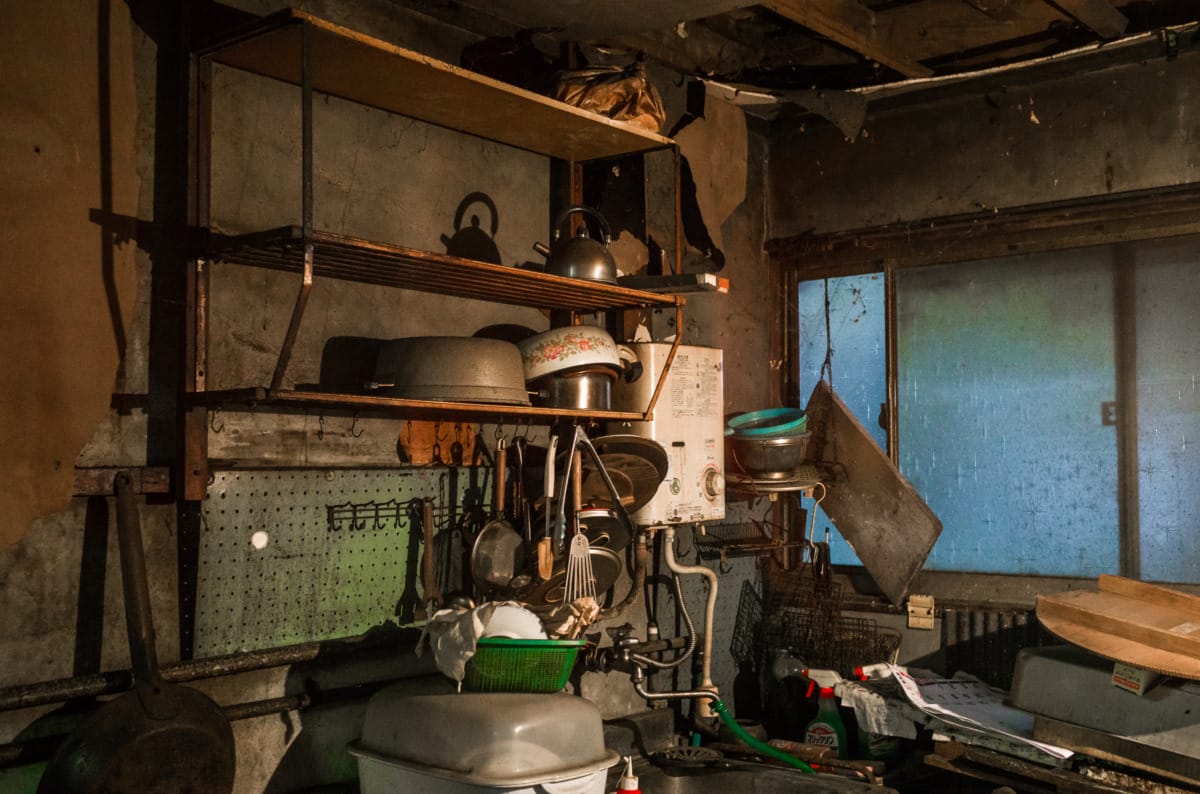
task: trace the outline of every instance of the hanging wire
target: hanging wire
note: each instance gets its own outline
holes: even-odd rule
[[[820,369],[820,378],[826,381],[832,389],[832,357],[833,353],[831,331],[831,306],[829,280],[827,276],[823,281],[824,291],[824,314],[826,338],[826,347],[825,356]]]

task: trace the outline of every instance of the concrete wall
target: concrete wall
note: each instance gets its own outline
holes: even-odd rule
[[[505,265],[532,259],[531,243],[547,239],[549,162],[541,157],[502,148],[339,100],[318,98],[315,117],[317,227],[434,251],[444,251],[440,235],[452,236],[455,207],[471,191],[488,192],[500,210],[496,242]],[[67,509],[32,522],[22,541],[0,555],[0,610],[11,617],[0,624],[0,687],[128,667],[112,505],[102,499],[73,499]],[[296,222],[299,217],[299,92],[220,67],[214,75],[214,221],[230,232]],[[686,342],[727,347],[727,411],[760,407],[766,395],[767,296],[761,274],[763,143],[750,139],[749,168],[737,169],[747,199],[727,208],[720,224],[734,287],[729,296],[693,296],[685,318]],[[420,334],[466,334],[491,323],[519,323],[543,329],[547,320],[535,311],[320,280],[312,294],[285,385],[316,381],[323,340],[339,334],[383,338]],[[395,467],[396,420],[320,416],[312,412],[282,414],[221,411],[210,426],[210,451],[214,457],[311,468]],[[132,310],[126,357],[113,391],[135,397],[133,410],[108,412],[78,455],[78,466],[168,464],[154,438],[163,433],[145,407],[172,378],[169,348],[163,371],[162,340],[151,337],[166,315],[183,311],[176,298],[162,294],[158,268],[141,249],[135,262],[139,293]],[[293,275],[217,264],[212,275],[210,388],[262,384],[269,379],[299,283]],[[284,791],[353,775],[342,749],[361,723],[361,705],[238,721],[234,726],[239,749],[238,792]],[[134,14],[133,57],[137,105],[137,169],[141,187],[138,218],[155,221],[168,164],[154,160],[163,147],[161,71],[153,32],[140,5]],[[455,63],[469,36],[379,0],[316,0],[299,5],[336,22]],[[150,498],[141,508],[161,662],[179,658],[175,505]],[[304,687],[305,669],[275,668],[198,686],[226,704],[279,696]],[[56,706],[0,713],[0,742],[64,730]],[[584,677],[583,692],[599,701],[607,717],[644,708],[621,675]],[[690,147],[693,166],[712,181],[729,172],[723,127]],[[333,677],[341,682],[429,672],[406,659],[382,659]],[[0,770],[0,791],[34,789],[39,765]],[[649,320],[655,339],[673,335],[665,313]],[[256,14],[274,10],[277,4],[247,0],[237,5]],[[624,618],[645,627],[640,607]],[[698,614],[704,597],[698,591],[689,599]],[[396,593],[380,592],[380,602],[394,603]],[[651,196],[663,196],[662,185],[650,185]],[[728,619],[717,647],[728,643]],[[723,590],[733,599],[740,579]]]
[[[918,93],[909,95],[904,106],[887,110],[870,110],[860,135],[849,141],[833,126],[814,124],[781,131],[770,148],[769,238],[869,227],[905,221],[1192,182],[1200,180],[1200,118],[1196,100],[1200,93],[1200,54],[1192,50],[1170,61],[1163,55],[1090,73],[1077,73],[1031,84],[1016,71],[1006,79],[962,84],[951,97],[923,104]]]

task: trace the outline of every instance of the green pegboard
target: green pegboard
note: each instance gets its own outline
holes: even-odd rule
[[[456,477],[445,467],[413,469],[333,470],[244,470],[216,472],[204,505],[198,574],[195,654],[201,657],[356,635],[390,620],[406,625],[397,615],[397,605],[420,592],[420,522],[410,515],[424,498],[434,498],[436,530],[448,530],[466,504],[488,504],[484,492],[491,479],[479,470],[460,469]],[[419,577],[406,592],[410,573]],[[414,540],[409,529],[415,526],[418,538]]]

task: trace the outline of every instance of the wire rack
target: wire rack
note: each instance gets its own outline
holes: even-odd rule
[[[787,651],[813,669],[830,669],[849,676],[855,667],[874,663],[895,661],[900,642],[900,633],[879,627],[873,619],[842,615],[842,585],[816,573],[806,565],[792,572],[774,571],[767,578],[769,588],[764,604],[760,627],[760,646],[767,657],[780,650]]]
[[[695,543],[702,558],[707,560],[735,556],[758,555],[767,554],[783,548],[805,545],[800,542],[792,543],[787,541],[787,535],[780,526],[766,521],[730,522],[704,525],[704,534],[696,534]]]
[[[730,647],[731,656],[739,666],[745,662],[753,663],[761,657],[761,626],[763,614],[763,598],[747,580],[743,580],[740,592],[736,617]]]

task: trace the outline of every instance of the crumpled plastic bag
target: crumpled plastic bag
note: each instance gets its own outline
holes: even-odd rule
[[[627,67],[592,67],[560,73],[554,87],[553,97],[567,104],[617,120],[633,124],[656,133],[660,131],[667,118],[660,94],[647,77],[643,61]]]
[[[415,652],[418,657],[422,656],[427,642],[433,652],[435,665],[439,671],[456,682],[460,692],[467,662],[475,655],[478,640],[484,633],[497,607],[511,605],[524,608],[522,604],[510,601],[489,602],[474,608],[453,607],[439,610],[428,620],[416,645]]]

